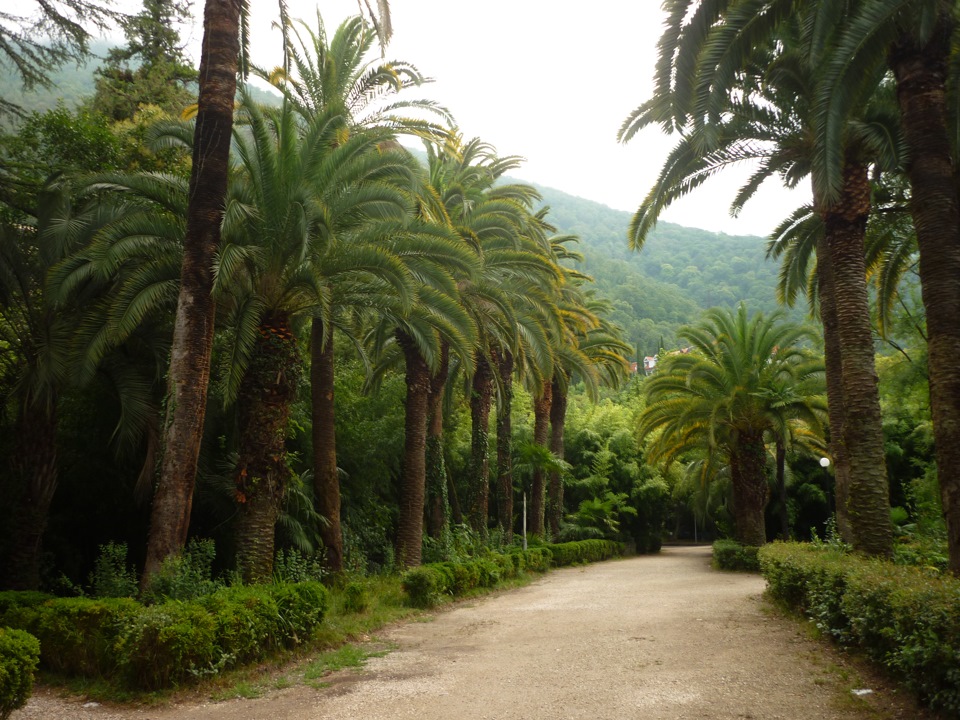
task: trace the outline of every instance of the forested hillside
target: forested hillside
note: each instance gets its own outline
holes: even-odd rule
[[[640,252],[631,251],[626,241],[631,214],[548,187],[537,186],[550,210],[550,217],[560,232],[580,235],[585,271],[594,277],[598,292],[612,301],[615,309],[610,318],[625,330],[627,338],[641,354],[654,354],[662,341],[666,348],[675,345],[674,332],[679,324],[692,322],[703,309],[718,306],[733,307],[742,300],[750,309],[770,312],[777,309],[776,293],[777,265],[765,259],[765,239],[753,236],[733,236],[661,222]],[[802,308],[791,313],[801,320]]]

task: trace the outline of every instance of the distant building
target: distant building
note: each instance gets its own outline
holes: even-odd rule
[[[649,375],[655,370],[657,363],[657,356],[646,356],[643,360],[644,375]]]

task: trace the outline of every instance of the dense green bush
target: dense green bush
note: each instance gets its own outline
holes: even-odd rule
[[[879,560],[868,560],[841,552],[792,543],[775,543],[759,549],[759,559],[771,596],[813,620],[821,630],[847,645],[860,648],[918,693],[922,700],[953,715],[960,714],[960,580],[932,574],[929,570],[899,566]]]
[[[745,546],[733,540],[724,539],[713,542],[713,561],[714,567],[723,570],[756,572],[760,570],[759,560],[757,556],[758,546]]]
[[[40,642],[40,659],[44,666],[67,675],[93,677],[118,677],[130,687],[152,690],[179,684],[199,676],[213,674],[226,667],[261,659],[277,649],[293,647],[308,640],[329,606],[327,591],[319,582],[306,583],[224,587],[205,597],[187,602],[175,600],[144,606],[131,599],[48,598],[34,593],[0,593],[0,622],[26,630],[37,636]]]
[[[369,597],[366,585],[358,581],[351,581],[343,588],[342,599],[343,611],[350,613],[357,613],[365,611],[369,605]]]
[[[173,601],[146,607],[131,619],[118,641],[116,649],[123,679],[132,687],[148,690],[154,690],[177,684],[194,675],[198,675],[213,668],[218,659],[217,628],[216,617],[197,604]]]
[[[593,539],[566,543],[550,544],[543,546],[551,555],[551,564],[557,567],[571,565],[579,563],[603,561],[623,554],[623,544],[616,541]]]
[[[0,720],[6,720],[13,711],[25,705],[32,691],[34,674],[39,661],[40,646],[36,638],[24,631],[0,627]]]
[[[503,580],[515,577],[525,571],[545,572],[551,565],[558,566],[603,560],[623,554],[622,543],[604,540],[586,540],[581,541],[536,547],[525,550],[513,549],[504,554],[494,553],[461,562],[443,562],[426,564],[408,571],[402,577],[402,585],[412,605],[416,607],[432,607],[444,597],[454,597],[462,595],[476,588],[493,587]]]

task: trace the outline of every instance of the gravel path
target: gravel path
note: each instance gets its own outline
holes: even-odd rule
[[[342,671],[325,678],[329,685],[318,690],[303,684],[270,692],[260,699],[180,703],[157,708],[83,707],[82,701],[64,700],[49,690],[41,690],[12,720],[75,718],[79,720],[274,720],[363,719],[470,720],[609,719],[678,720],[683,719],[848,720],[920,717],[894,690],[879,688],[862,700],[849,691],[864,681],[835,653],[807,637],[798,624],[770,612],[760,597],[765,585],[758,575],[720,573],[709,569],[709,547],[670,547],[659,554],[552,572],[529,586],[437,612],[426,622],[411,622],[392,628],[379,638],[398,648],[384,657],[371,659],[362,671]]]

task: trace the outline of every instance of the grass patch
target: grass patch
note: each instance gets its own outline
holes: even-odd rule
[[[355,644],[347,644],[335,650],[322,653],[304,669],[304,679],[308,681],[320,678],[329,673],[348,668],[361,668],[370,657],[382,657],[394,648],[380,649],[371,649]]]

